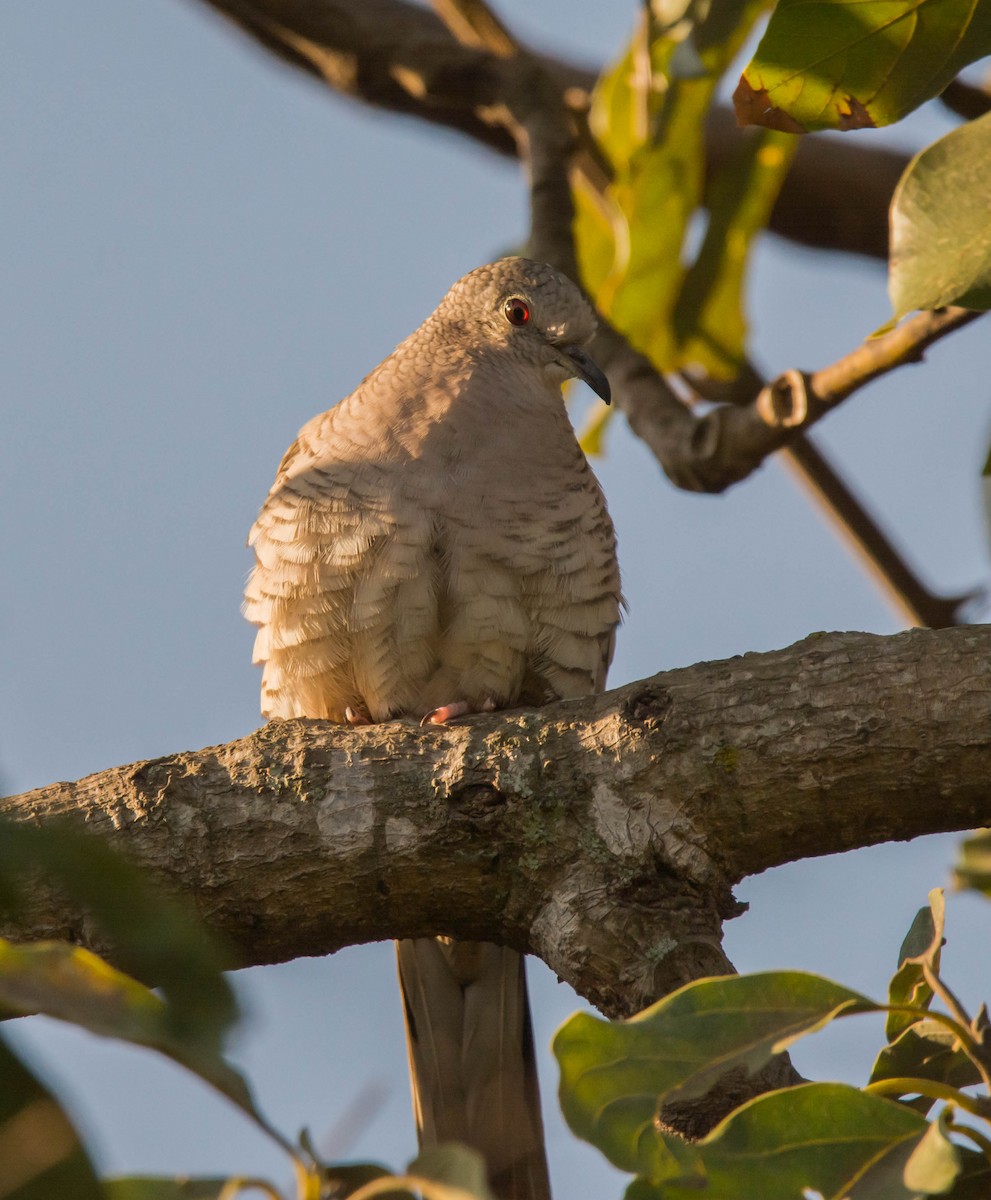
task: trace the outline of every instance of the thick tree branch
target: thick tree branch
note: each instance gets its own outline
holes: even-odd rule
[[[608,1014],[628,1013],[689,979],[730,969],[720,946],[722,920],[739,912],[729,889],[745,875],[808,856],[991,822],[991,627],[912,632],[888,638],[852,633],[813,636],[789,649],[679,669],[598,697],[428,729],[403,721],[356,731],[316,721],[274,722],[238,742],[101,772],[77,783],[52,785],[2,802],[3,814],[44,825],[61,819],[89,828],[192,897],[209,926],[231,938],[245,965],[329,952],[356,942],[437,933],[501,941],[535,953]],[[39,881],[31,911],[7,934],[87,940],[86,918]]]
[[[202,0],[279,58],[355,100],[459,131],[490,149],[513,156],[519,152],[515,138],[489,111],[501,100],[502,74],[499,55],[478,46],[460,44],[433,12],[404,0]],[[812,136],[803,138],[770,220],[771,231],[805,245],[886,259],[888,242],[887,209],[894,186],[907,164],[907,156],[892,151]],[[716,110],[707,125],[707,172],[711,178],[750,133],[738,129],[731,112]],[[563,91],[589,91],[598,71],[549,56],[538,56]]]

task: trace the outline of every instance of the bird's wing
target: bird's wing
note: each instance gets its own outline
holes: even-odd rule
[[[257,559],[245,591],[244,615],[258,626],[253,661],[264,664],[261,710],[266,717],[322,717],[343,722],[348,708],[381,721],[408,708],[418,680],[429,671],[433,660],[437,615],[431,556],[431,516],[410,502],[396,482],[394,464],[357,457],[336,444],[333,425],[324,420],[323,425],[307,429],[284,458],[274,485],[248,537]]]

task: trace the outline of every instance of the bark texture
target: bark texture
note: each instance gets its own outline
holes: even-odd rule
[[[6,799],[0,809],[8,817],[42,823],[66,818],[99,834],[192,898],[208,925],[232,939],[245,966],[325,953],[356,942],[442,933],[465,939],[495,940],[535,954],[608,1015],[626,1015],[688,980],[732,969],[721,950],[721,921],[740,912],[730,889],[745,876],[799,858],[991,822],[991,627],[972,627],[881,636],[853,633],[815,635],[787,649],[675,670],[589,699],[468,719],[443,729],[399,721],[356,731],[319,721],[274,722],[231,744],[129,765]],[[8,936],[87,938],[86,917],[39,883],[34,908]]]

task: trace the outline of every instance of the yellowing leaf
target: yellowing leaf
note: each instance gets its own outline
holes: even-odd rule
[[[991,6],[984,0],[779,0],[750,64],[746,68],[733,98],[740,124],[757,124],[794,134],[823,129],[847,130],[891,124],[939,93],[968,64],[991,53]]]

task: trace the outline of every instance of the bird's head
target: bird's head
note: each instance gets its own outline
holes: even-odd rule
[[[435,313],[435,319],[453,324],[480,349],[492,349],[539,368],[550,382],[558,386],[566,379],[576,377],[585,381],[607,404],[610,400],[609,380],[583,349],[595,332],[596,322],[593,310],[576,285],[549,265],[520,257],[508,257],[475,269],[452,286]]]

